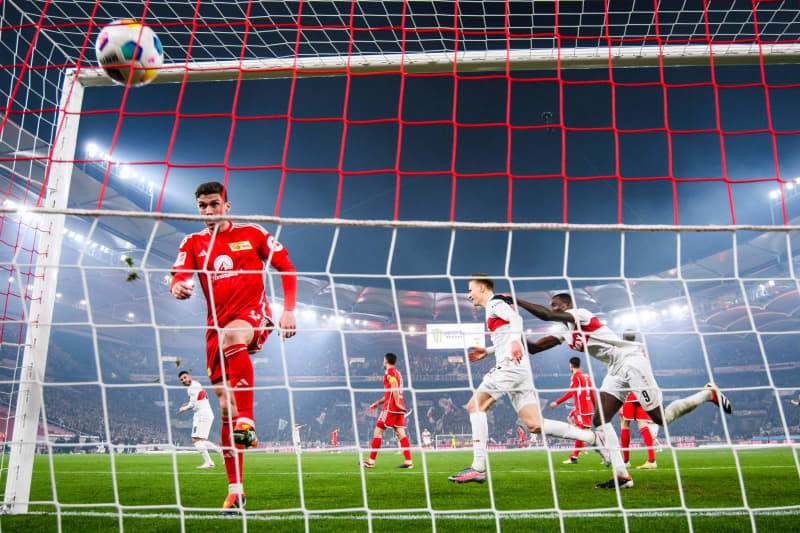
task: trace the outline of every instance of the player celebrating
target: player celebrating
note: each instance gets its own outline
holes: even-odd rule
[[[623,459],[626,467],[630,467],[630,429],[632,421],[636,421],[648,452],[648,461],[636,468],[638,469],[657,469],[657,464],[655,459],[654,440],[653,429],[657,429],[659,426],[653,423],[651,419],[638,402],[634,393],[630,391],[620,412],[620,437]],[[622,336],[623,340],[630,341],[636,341],[636,333],[630,330],[625,330]]]
[[[494,294],[494,282],[484,274],[475,274],[468,282],[468,297],[476,307],[485,307],[486,322],[493,345],[492,349],[476,348],[468,352],[471,363],[495,352],[496,366],[486,374],[467,405],[472,429],[473,463],[448,479],[458,483],[476,482],[481,483],[485,481],[485,464],[487,456],[488,426],[486,412],[502,395],[507,394],[521,421],[532,434],[544,431],[546,435],[574,440],[579,439],[592,444],[596,443],[593,431],[578,428],[559,421],[543,419],[540,413],[529,360],[527,353],[523,352],[522,319],[514,308],[511,297]]]
[[[396,468],[414,468],[410,452],[410,443],[405,431],[405,422],[406,410],[403,398],[403,377],[395,366],[397,357],[394,353],[385,353],[383,364],[385,371],[383,381],[384,391],[384,397],[369,406],[370,410],[375,409],[379,406],[384,405],[377,421],[371,445],[371,451],[368,459],[361,464],[366,468],[373,468],[378,451],[382,443],[382,437],[387,427],[393,429],[402,449],[404,462]]]
[[[296,449],[300,449],[301,445],[300,430],[307,425],[303,424],[304,425],[297,424],[293,424],[292,434],[292,438],[293,444]]]
[[[196,468],[201,469],[214,468],[215,466],[209,455],[208,450],[211,449],[216,452],[222,452],[215,444],[208,440],[209,431],[214,420],[214,415],[207,396],[200,383],[192,378],[191,374],[186,371],[181,371],[178,376],[181,383],[188,388],[189,401],[181,406],[178,411],[179,415],[191,409],[194,413],[191,437],[195,447],[203,457],[204,463]]]
[[[295,270],[284,247],[259,225],[234,223],[228,220],[206,221],[206,229],[184,238],[172,268],[171,294],[179,300],[191,298],[194,287],[192,278],[196,270],[207,305],[207,372],[219,400],[222,418],[222,436],[223,456],[229,483],[229,493],[223,505],[223,512],[235,512],[246,504],[242,478],[243,454],[240,449],[258,446],[253,414],[253,369],[249,354],[259,351],[274,325],[265,292],[264,279],[264,265],[267,261],[280,272],[284,298],[283,312],[278,323],[283,339],[294,336],[296,323],[294,315],[296,288]],[[218,182],[208,182],[199,186],[195,193],[198,210],[201,215],[225,216],[231,208],[224,186]]]
[[[593,387],[590,376],[580,370],[581,361],[579,357],[572,357],[569,361],[572,376],[569,390],[559,399],[550,403],[550,407],[554,408],[572,397],[574,407],[568,416],[569,422],[578,427],[587,429],[592,427],[592,419],[595,409],[595,400],[593,392]],[[584,445],[584,441],[576,440],[573,452],[562,464],[577,464],[580,452]]]
[[[640,344],[621,339],[587,309],[574,309],[571,296],[565,292],[552,297],[550,308],[517,299],[518,305],[542,320],[562,323],[562,330],[554,335],[548,335],[528,344],[529,353],[537,353],[556,346],[566,341],[573,350],[585,352],[608,365],[608,372],[600,388],[600,398],[601,408],[595,412],[594,421],[598,435],[610,452],[615,476],[606,483],[598,484],[595,488],[633,488],[633,482],[622,459],[618,438],[610,421],[623,404],[628,391],[632,391],[640,404],[654,422],[660,425],[667,424],[690,412],[703,403],[711,401],[730,415],[732,407],[728,399],[715,384],[709,382],[703,390],[688,397],[674,401],[664,409],[663,419],[661,412],[661,393],[654,378],[650,364]]]

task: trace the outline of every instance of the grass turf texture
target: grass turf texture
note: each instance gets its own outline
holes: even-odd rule
[[[247,531],[306,531],[298,476],[298,463],[296,455],[252,453],[245,458],[245,488],[248,495],[247,517],[220,517],[216,512],[227,492],[226,479],[219,456],[215,470],[195,470],[201,460],[198,455],[176,455],[177,478],[171,455],[125,455],[114,458],[119,505],[127,506],[120,517],[115,500],[109,455],[55,455],[52,468],[46,455],[36,458],[31,498],[37,502],[55,501],[51,473],[62,513],[59,517],[53,504],[31,504],[30,515],[0,516],[0,531],[56,531],[59,519],[62,531],[117,531],[121,529],[141,531],[180,531],[177,497],[185,510],[187,532],[243,531],[243,520],[247,519]],[[426,453],[430,506],[434,511],[453,511],[435,516],[437,531],[496,531],[491,495],[497,510],[520,512],[499,516],[502,531],[560,531],[553,487],[561,510],[585,512],[582,516],[564,515],[566,531],[608,532],[624,530],[616,492],[593,489],[595,484],[610,479],[610,470],[601,466],[597,453],[582,454],[578,465],[561,465],[568,452],[552,453],[555,476],[551,482],[547,453],[536,451],[491,453],[491,494],[489,483],[456,485],[446,479],[471,462],[471,452]],[[628,515],[630,530],[651,533],[689,531],[687,514],[681,511],[680,482],[688,509],[705,510],[691,515],[694,531],[753,531],[750,515],[737,508],[743,508],[742,483],[749,507],[757,512],[753,520],[758,530],[794,530],[800,509],[772,512],[769,508],[800,505],[800,480],[792,448],[740,450],[741,483],[732,450],[677,450],[681,479],[677,477],[670,449],[657,455],[659,470],[632,472],[636,486],[620,493],[625,510],[649,510]],[[371,511],[373,531],[432,531],[421,453],[414,455],[414,470],[394,469],[403,460],[397,453],[379,453],[376,469],[364,471],[365,501],[357,454],[308,453],[302,455],[302,490],[310,532],[368,531],[366,505]],[[631,460],[634,465],[644,462],[645,452],[632,452]]]

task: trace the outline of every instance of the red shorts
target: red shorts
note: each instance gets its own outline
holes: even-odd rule
[[[651,419],[645,410],[641,406],[637,400],[633,402],[625,402],[621,410],[621,417],[632,422],[634,420],[651,421]]]
[[[270,333],[271,318],[263,315],[260,306],[242,310],[242,311],[225,318],[224,324],[228,324],[235,320],[242,320],[250,324],[254,329],[254,335],[252,340],[247,347],[249,353],[255,353],[261,350],[263,345]],[[220,354],[218,331],[216,328],[209,328],[206,335],[207,347],[207,371],[211,383],[216,383],[222,380],[222,370],[219,364]]]
[[[381,429],[392,428],[405,428],[405,413],[394,413],[385,411],[380,414],[376,423],[376,426]]]
[[[592,428],[592,414],[588,414],[578,415],[573,409],[568,416],[568,420],[574,425],[580,428]]]

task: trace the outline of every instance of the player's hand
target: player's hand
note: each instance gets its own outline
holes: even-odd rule
[[[185,281],[179,281],[174,284],[171,289],[171,293],[175,298],[180,300],[187,299],[191,297],[194,286],[194,281],[190,279]]]
[[[549,406],[550,408],[554,408],[557,407],[557,403],[554,401],[552,402],[550,402]]]
[[[520,364],[523,356],[522,348],[518,340],[511,343],[511,358],[516,364]]]
[[[296,321],[295,316],[293,311],[288,310],[284,310],[279,321],[279,327],[281,331],[281,336],[285,339],[293,337],[296,333]]]
[[[479,347],[471,348],[468,353],[468,357],[470,362],[474,362],[479,360],[485,357],[488,353],[486,349]]]
[[[800,401],[794,400],[790,400],[790,404],[791,403],[794,405],[800,405]]]

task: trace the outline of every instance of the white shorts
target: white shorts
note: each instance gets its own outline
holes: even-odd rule
[[[191,437],[207,440],[212,425],[215,417],[201,416],[194,416],[193,421],[192,432]]]
[[[624,402],[629,392],[633,392],[642,408],[646,411],[650,411],[660,406],[662,402],[662,396],[653,374],[649,360],[642,355],[629,356],[620,362],[614,373],[610,371],[603,380],[600,390],[609,394]]]
[[[539,404],[529,365],[521,365],[517,367],[504,368],[496,367],[485,375],[477,390],[488,394],[496,400],[507,394],[515,411],[519,412],[523,407],[529,404]]]

